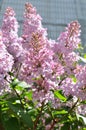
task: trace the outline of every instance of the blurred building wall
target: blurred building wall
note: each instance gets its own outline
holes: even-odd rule
[[[32,3],[37,9],[38,13],[42,16],[43,20],[42,22],[43,22],[44,27],[48,28],[48,33],[49,38],[55,39],[59,36],[60,32],[62,32],[67,24],[72,21],[74,20],[78,20],[80,22],[82,31],[81,37],[82,39],[82,43],[85,44],[86,42],[86,0],[3,0],[3,1],[0,14],[0,25],[2,20],[2,19],[5,9],[9,6],[13,7],[14,11],[15,10],[17,18],[20,24],[21,25],[22,25],[23,19],[24,6],[25,2],[29,2],[28,1]],[[21,30],[20,31],[21,33]]]

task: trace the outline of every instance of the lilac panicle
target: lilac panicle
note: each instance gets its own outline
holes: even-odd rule
[[[43,36],[43,34],[46,35],[47,35],[46,31],[47,30],[43,28],[41,22],[42,19],[39,14],[37,14],[36,8],[33,7],[30,3],[26,3],[25,6],[24,20],[23,29],[23,36],[22,34],[23,41],[24,48],[26,46],[27,49],[29,45],[28,45],[32,36],[32,34],[40,31],[42,34]]]
[[[11,71],[13,63],[13,59],[12,55],[11,55],[7,52],[6,47],[3,42],[2,39],[2,34],[0,30],[0,73],[4,73],[10,71]]]
[[[12,55],[11,55],[7,52],[6,47],[3,43],[2,37],[2,33],[0,30],[0,94],[2,94],[2,92],[6,89],[7,92],[8,88],[6,88],[6,82],[4,78],[8,76],[8,72],[11,71],[12,67],[14,62],[13,63],[13,59]]]
[[[18,30],[19,26],[17,21],[15,17],[15,13],[13,9],[9,7],[6,9],[6,11],[4,15],[2,27],[3,38],[3,42],[6,46],[8,51],[12,56],[13,54],[15,64],[13,65],[16,67],[20,66],[19,65],[20,60],[21,62],[20,58],[21,60],[21,56],[23,52],[22,43],[21,45],[22,38],[19,38],[18,35]]]
[[[6,45],[6,46],[10,46],[8,45],[11,44],[17,41],[18,37],[18,33],[17,35],[19,25],[18,24],[18,23],[15,17],[15,13],[13,9],[9,7],[6,9],[6,11],[4,15],[2,27],[3,39],[3,40]]]
[[[58,42],[63,44],[64,46],[65,47],[70,49],[71,50],[75,50],[73,49],[77,48],[80,43],[80,38],[79,38],[81,30],[80,29],[80,23],[79,25],[78,21],[74,21],[69,24],[68,25],[68,26],[65,30],[65,32],[61,33],[60,37],[58,38]]]
[[[65,31],[61,33],[59,37],[57,42],[54,44],[53,49],[53,50],[57,55],[60,60],[60,61],[64,67],[65,68],[65,72],[66,70],[69,74],[69,72],[71,73],[70,69],[71,70],[73,70],[76,66],[77,61],[78,63],[79,58],[78,54],[74,52],[75,50],[76,49],[77,49],[80,43],[80,37],[79,39],[80,35],[80,31],[81,33],[80,27],[80,23],[79,25],[78,21],[75,21],[71,22],[65,30]]]

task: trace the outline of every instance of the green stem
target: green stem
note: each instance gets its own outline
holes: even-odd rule
[[[13,89],[20,101],[22,107],[24,110],[24,103],[23,105],[22,100],[20,96],[15,89]]]
[[[39,119],[41,116],[43,109],[45,100],[44,102],[43,100],[42,104],[41,109],[38,116],[37,117],[34,123],[34,127],[33,130],[36,130]]]
[[[72,108],[68,111],[68,114],[75,108],[79,100],[78,98],[77,101],[73,104]]]

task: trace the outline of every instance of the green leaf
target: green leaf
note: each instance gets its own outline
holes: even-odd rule
[[[70,130],[70,124],[66,123],[61,127],[61,130]]]
[[[33,123],[30,115],[29,112],[25,112],[21,111],[20,113],[22,121],[30,128],[33,128]]]
[[[81,129],[84,130],[86,130],[86,128]]]
[[[86,104],[86,100],[82,101],[79,103],[83,104]]]
[[[58,98],[62,101],[66,102],[67,100],[67,98],[63,95],[62,90],[58,90],[54,91],[54,96]]]
[[[82,49],[83,50],[82,44],[80,44],[82,43],[78,44],[78,49]]]
[[[32,87],[25,82],[23,81],[21,82],[19,82],[17,86],[24,88],[28,88]]]
[[[33,92],[31,91],[27,91],[29,92],[25,92],[24,95],[28,100],[32,100]]]
[[[0,100],[7,98],[9,95],[10,94],[5,92],[3,95],[0,95]]]
[[[27,88],[31,88],[31,86],[27,84],[27,83],[23,81],[19,81],[18,79],[14,78],[11,84],[10,84],[12,88],[18,88],[16,89],[24,88],[22,89]]]
[[[4,122],[4,124],[5,130],[20,130],[20,127],[18,121],[16,117],[11,117],[11,118]]]
[[[60,110],[52,112],[53,115],[58,115],[63,114],[61,115],[66,114],[69,113],[65,110]]]
[[[9,85],[13,88],[14,88],[18,85],[19,81],[18,79],[14,78],[11,84]]]
[[[49,116],[45,121],[46,126],[47,125],[50,124],[50,123],[52,120],[51,116],[50,118]]]
[[[84,54],[84,58],[86,59],[86,54]]]
[[[83,115],[76,114],[78,120],[81,118],[83,121],[86,126],[86,117],[82,116]]]
[[[73,75],[70,76],[70,77],[75,84],[77,82],[77,78]]]
[[[11,76],[13,76],[15,75],[11,72],[9,72],[7,73]]]
[[[28,111],[29,115],[33,116],[34,115],[36,114],[34,113],[38,114],[36,110],[37,109],[32,109]]]
[[[34,127],[33,126],[33,122],[31,116],[31,110],[29,114],[29,110],[28,112],[23,110],[21,106],[21,105],[18,104],[14,105],[9,102],[8,103],[9,108],[10,106],[10,110],[11,108],[13,112],[19,117],[20,117],[21,120],[30,128]]]

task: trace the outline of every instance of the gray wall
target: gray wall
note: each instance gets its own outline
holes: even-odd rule
[[[29,0],[29,2],[30,2],[37,8],[38,12],[42,17],[43,19],[43,23],[44,27],[48,28],[49,38],[55,39],[59,36],[60,32],[62,32],[63,31],[65,26],[70,22],[74,20],[78,20],[80,23],[82,27],[81,26],[82,32],[82,36],[81,34],[82,42],[84,45],[86,42],[86,0]],[[6,8],[9,6],[13,7],[16,12],[16,14],[17,18],[21,25],[23,21],[23,17],[24,5],[26,1],[27,0],[3,0],[2,8],[1,9],[0,22],[2,21],[2,17]]]

